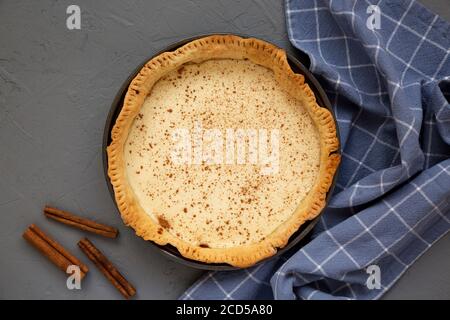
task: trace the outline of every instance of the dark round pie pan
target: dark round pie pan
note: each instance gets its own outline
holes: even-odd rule
[[[109,190],[112,197],[115,203],[114,191],[108,176],[108,165],[106,147],[111,143],[111,131],[120,112],[123,105],[124,98],[130,83],[147,61],[160,54],[167,51],[172,51],[185,44],[196,39],[215,34],[227,34],[225,33],[213,33],[187,38],[172,44],[163,49],[147,59],[132,72],[120,88],[113,102],[106,120],[104,131],[102,149],[102,156],[104,169],[104,173]],[[335,123],[336,119],[330,103],[323,89],[315,78],[304,65],[302,62],[305,58],[299,59],[288,53],[287,54],[289,63],[295,72],[303,74],[306,81],[314,92],[319,105],[328,109],[332,113]],[[239,268],[226,264],[210,264],[188,259],[182,256],[174,246],[170,245],[161,246],[151,241],[148,242],[160,249],[161,253],[173,260],[190,267],[206,270],[224,271],[225,270],[235,270]],[[287,245],[279,251],[268,260],[281,255],[294,247],[300,248],[306,240],[308,235],[320,218],[320,215],[314,219],[307,222],[300,227],[300,229],[291,236]],[[333,191],[337,174],[336,173],[326,199],[327,203]],[[250,36],[237,34],[240,36],[248,39]],[[337,134],[339,140],[339,132]]]

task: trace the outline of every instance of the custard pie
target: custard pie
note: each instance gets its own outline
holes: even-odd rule
[[[147,62],[130,84],[122,108],[111,133],[112,141],[108,148],[108,172],[114,191],[117,204],[124,222],[135,230],[137,235],[160,245],[172,244],[186,258],[208,263],[224,263],[238,267],[247,267],[275,254],[305,222],[317,216],[325,206],[325,199],[340,160],[335,122],[330,112],[317,104],[314,94],[304,79],[304,75],[293,72],[283,50],[261,40],[228,35],[215,35],[194,40],[171,52],[164,52]]]

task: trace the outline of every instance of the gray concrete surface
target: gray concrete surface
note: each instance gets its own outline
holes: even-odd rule
[[[82,290],[68,291],[65,284],[66,278],[21,238],[22,231],[31,223],[37,223],[78,256],[86,260],[75,244],[85,233],[45,220],[41,212],[42,207],[47,203],[118,226],[121,234],[117,241],[90,235],[91,240],[111,258],[138,289],[138,299],[176,298],[201,273],[168,260],[123,225],[111,199],[103,176],[101,156],[101,142],[106,116],[115,93],[130,72],[145,59],[171,42],[200,33],[217,32],[245,33],[269,40],[291,51],[286,34],[282,2],[270,0],[240,1],[173,1],[81,1],[24,1],[2,0],[0,4],[0,247],[0,299],[113,299],[121,297],[94,267],[83,283]],[[386,296],[386,298],[413,298],[450,299],[450,255],[450,236],[447,236],[421,258]],[[82,9],[82,29],[69,31],[65,24],[67,5],[77,3]],[[424,1],[434,10],[450,20],[450,10],[447,0]]]

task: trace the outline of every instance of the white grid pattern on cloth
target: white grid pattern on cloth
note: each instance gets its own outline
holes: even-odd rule
[[[438,118],[448,104],[445,100],[435,118],[419,120],[414,117],[405,120],[386,113],[380,126],[374,131],[365,128],[358,123],[367,97],[378,97],[379,104],[387,111],[391,111],[383,98],[388,96],[390,105],[396,104],[399,92],[436,81],[450,54],[450,50],[428,36],[438,18],[436,14],[422,34],[403,22],[417,1],[409,2],[400,18],[392,16],[382,10],[380,15],[395,26],[384,47],[382,44],[382,35],[374,29],[372,43],[363,43],[360,37],[355,36],[355,6],[359,0],[354,1],[352,10],[332,11],[333,0],[329,0],[329,6],[319,6],[318,0],[314,0],[314,7],[290,9],[290,0],[286,2],[286,16],[291,42],[297,46],[316,44],[319,56],[311,56],[311,70],[322,80],[331,85],[324,88],[327,93],[334,96],[332,107],[336,115],[339,126],[364,134],[371,139],[363,154],[356,156],[344,149],[342,153],[344,161],[355,162],[355,169],[345,183],[338,181],[337,188],[349,191],[349,208],[354,211],[355,197],[363,190],[377,190],[382,195],[400,182],[405,181],[405,177],[388,175],[388,171],[372,167],[366,160],[375,147],[382,147],[394,152],[391,162],[391,167],[400,159],[399,166],[405,170],[407,179],[413,175],[411,163],[402,158],[402,148],[405,143],[414,140],[419,140],[421,123],[429,127],[428,134],[424,137],[425,143],[425,168],[429,168],[434,158],[448,159],[449,155],[434,151],[432,147],[433,133],[437,119],[444,123],[450,120]],[[359,225],[350,239],[341,242],[334,230],[341,225],[327,226],[321,216],[325,231],[319,235],[323,238],[329,239],[336,249],[320,261],[314,257],[309,244],[293,255],[298,259],[310,262],[312,267],[302,273],[295,269],[291,263],[292,259],[282,259],[282,263],[272,277],[273,298],[279,298],[278,293],[282,291],[286,278],[293,277],[310,291],[296,293],[304,299],[311,299],[321,292],[317,281],[337,280],[343,283],[329,293],[333,295],[345,290],[349,292],[347,299],[368,298],[360,295],[362,284],[345,282],[349,272],[342,273],[338,276],[333,273],[332,267],[336,260],[345,258],[359,270],[364,271],[368,261],[359,259],[351,246],[363,237],[369,237],[377,250],[368,258],[370,263],[389,258],[398,264],[398,269],[393,277],[383,282],[380,290],[368,297],[375,300],[390,288],[407,269],[414,262],[434,243],[444,236],[450,227],[448,199],[435,200],[428,188],[439,179],[450,178],[450,164],[445,165],[441,163],[434,166],[429,177],[408,182],[400,198],[394,196],[385,197],[378,202],[379,212],[376,219],[370,223],[365,222],[361,216],[365,211],[360,212],[345,220],[346,224]],[[218,293],[222,292],[224,299],[240,298],[249,283],[268,285],[266,278],[259,277],[259,272],[265,268],[263,263],[256,267],[241,271],[247,275],[230,290],[226,290],[215,277],[215,273],[209,273],[188,289],[182,297],[188,299],[197,294],[201,299],[205,282],[214,283]],[[327,11],[336,16],[348,16],[351,20],[353,35],[345,35],[341,28],[342,36],[321,36],[319,26],[319,13]],[[425,44],[443,52],[443,57],[433,71],[425,73],[414,65],[415,57]],[[313,39],[296,39],[292,24],[292,17],[298,14],[313,14],[316,22],[316,33]],[[400,30],[416,36],[418,40],[416,48],[408,59],[401,58],[390,45]],[[359,109],[351,120],[339,117],[339,97],[344,88],[351,89],[357,96]],[[327,61],[322,51],[322,43],[341,40],[345,44],[346,64],[338,65]],[[382,223],[388,223],[389,219],[395,219],[404,228],[395,240],[387,244],[380,240],[374,230]],[[376,75],[376,91],[369,92],[359,87],[352,72],[362,68],[374,68]],[[350,55],[350,41],[357,42],[366,49],[375,50],[374,62],[353,64]],[[412,199],[423,199],[430,209],[411,224],[407,220],[404,206]],[[397,78],[392,79],[378,68],[380,54],[390,58],[402,67]],[[433,219],[440,219],[448,228],[431,239],[417,230]],[[396,247],[406,241],[416,241],[423,244],[409,261],[397,253]],[[397,144],[382,139],[381,134],[385,126],[393,122],[396,126],[399,140]],[[379,182],[359,177],[361,168],[373,174],[380,172]],[[333,76],[319,71],[317,67],[321,62],[338,71]],[[411,71],[424,79],[423,83],[415,82],[405,82],[406,76]],[[349,82],[345,81],[340,74],[340,69],[349,72]],[[382,5],[383,0],[374,3],[368,0],[362,0],[368,5],[377,4]],[[389,86],[389,90],[385,90],[382,85],[383,81]],[[419,108],[411,107],[411,111],[423,111]],[[261,272],[261,276],[265,277],[265,272]]]
[[[369,226],[366,226],[356,214],[350,219],[354,219],[363,226],[364,230],[344,244],[338,243],[338,249],[328,256],[323,262],[319,263],[315,262],[312,258],[307,256],[305,249],[300,252],[315,264],[317,269],[323,270],[323,265],[330,261],[344,248],[366,234],[370,234],[380,245],[382,249],[378,255],[374,257],[374,260],[378,259],[383,253],[387,253],[393,256],[394,259],[404,266],[404,272],[409,266],[401,261],[390,249],[409,235],[413,235],[416,236],[416,232],[411,232],[410,230],[402,235],[387,248],[383,244],[379,243],[377,239],[370,230],[380,222],[391,214],[399,214],[395,212],[395,208],[401,205],[410,198],[416,196],[427,185],[435,181],[438,176],[445,173],[450,176],[448,170],[450,170],[450,164],[447,168],[441,166],[441,170],[434,176],[427,180],[420,186],[414,185],[415,189],[403,198],[393,206],[389,204],[386,200],[383,201],[389,209]],[[433,204],[433,209],[426,215],[419,219],[415,225],[408,228],[413,230],[423,221],[436,212],[441,216],[450,224],[449,220],[444,216],[440,210],[440,204],[436,205]],[[282,269],[286,266],[286,262],[275,274],[275,286],[276,288],[279,276],[286,276]],[[393,283],[383,285],[384,289],[383,294]],[[325,231],[329,235],[331,234],[329,230]],[[318,270],[312,270],[311,273],[315,273]],[[427,248],[432,244],[427,243]],[[305,283],[309,282],[305,278]]]
[[[376,61],[380,49],[386,52],[391,56],[403,63],[406,67],[402,73],[402,79],[409,68],[420,74],[425,76],[432,81],[441,69],[445,61],[445,57],[449,55],[450,49],[445,49],[440,45],[426,38],[426,36],[431,29],[432,25],[431,23],[425,34],[421,35],[412,29],[402,24],[402,22],[415,2],[411,1],[399,21],[389,17],[396,25],[395,29],[392,33],[387,42],[386,49],[380,47],[379,38],[377,38],[377,46],[362,44],[366,47],[374,47],[376,50]],[[438,48],[445,50],[446,54],[437,68],[433,77],[429,77],[418,70],[411,65],[411,61],[413,61],[423,42],[427,41]],[[405,27],[405,29],[420,37],[420,41],[409,62],[405,61],[388,48],[399,27]],[[364,159],[371,150],[375,142],[386,144],[378,139],[378,133],[387,122],[388,119],[393,119],[399,124],[407,129],[406,134],[401,139],[400,145],[408,138],[409,134],[413,133],[419,137],[419,132],[414,128],[415,122],[414,118],[412,124],[404,122],[400,119],[390,116],[386,116],[386,118],[375,134],[370,132],[355,124],[356,121],[351,122],[351,127],[356,128],[366,133],[375,137],[370,146],[366,151]],[[325,37],[321,38],[319,34],[319,28],[317,28],[317,34],[316,39],[299,40],[291,39],[292,42],[303,41],[315,42],[318,44],[320,56],[324,60],[320,45],[322,41],[341,39],[345,41],[346,49],[347,61],[349,61],[348,46],[347,39],[352,39],[361,43],[361,39],[349,36],[335,37]],[[389,94],[388,92],[381,90],[380,84],[378,92],[366,92],[357,88],[353,80],[351,84],[341,80],[338,73],[338,80],[321,75],[328,81],[336,83],[338,85],[344,85],[357,91],[358,95],[378,96],[381,102],[381,95]],[[289,17],[290,13],[303,12],[314,12],[316,19],[318,25],[318,16],[317,12],[323,10],[330,10],[335,14],[347,14],[352,16],[352,27],[355,14],[351,11],[336,12],[327,7],[319,7],[316,2],[316,7],[307,9],[293,10],[286,9]],[[402,80],[400,84],[391,80],[387,79],[388,83],[395,87],[392,95],[391,102],[395,99],[398,90],[413,86],[420,85],[420,83],[412,83],[404,85]],[[356,67],[363,66],[370,66],[376,68],[377,60],[375,64],[366,64],[353,66],[349,63],[343,66],[336,65],[326,62],[331,66],[337,68],[344,68],[350,70],[350,78],[353,79],[351,70]],[[358,171],[356,169],[345,187],[338,184],[339,187],[346,188],[350,185],[354,177]],[[408,163],[403,162],[408,176],[410,176],[410,168]],[[398,151],[397,156],[399,155],[400,147],[390,146]],[[352,157],[348,155],[344,151],[343,155],[355,161]],[[433,23],[437,20],[438,16],[434,16]],[[360,116],[361,112],[357,112],[356,119]],[[358,165],[362,165],[362,161],[357,160]],[[429,152],[425,155],[436,156]],[[347,122],[347,120],[336,119],[339,121]],[[397,179],[390,184],[398,183]],[[365,0],[368,5],[372,4],[367,0]],[[334,0],[330,0],[330,7],[333,1]],[[388,15],[382,13],[385,18]],[[354,6],[357,2],[358,1],[354,1]],[[314,71],[314,65],[311,70]],[[384,77],[387,75],[381,73]],[[395,161],[396,157],[392,160]]]

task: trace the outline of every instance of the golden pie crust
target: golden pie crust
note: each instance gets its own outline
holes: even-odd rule
[[[149,61],[132,81],[125,96],[123,107],[111,132],[112,142],[107,148],[108,160],[108,174],[114,189],[116,201],[124,223],[133,228],[138,236],[161,245],[170,244],[177,248],[184,257],[208,263],[225,263],[238,267],[247,267],[273,255],[288,243],[290,236],[297,231],[304,222],[317,216],[325,206],[325,200],[341,157],[336,153],[339,148],[335,124],[331,113],[317,104],[314,94],[304,80],[303,75],[294,73],[289,65],[284,51],[261,40],[230,35],[214,35],[195,40],[172,52],[165,52]],[[232,67],[233,61],[243,70],[253,63],[260,76],[264,76],[266,72],[270,72],[280,89],[303,108],[317,130],[318,142],[318,167],[309,189],[303,193],[291,214],[271,230],[259,236],[251,235],[241,239],[237,235],[227,239],[221,232],[221,236],[208,236],[208,232],[193,223],[192,228],[197,230],[198,242],[186,233],[175,230],[171,226],[177,223],[173,220],[168,222],[163,212],[157,213],[144,209],[137,191],[139,177],[131,171],[128,152],[137,151],[130,147],[133,142],[129,135],[134,136],[137,131],[139,118],[142,118],[141,109],[148,108],[153,88],[161,88],[162,82],[173,81],[176,87],[176,80],[169,78],[181,69],[209,62],[212,67]],[[178,229],[189,231],[188,217],[181,216],[181,221],[184,225],[178,224]],[[206,244],[201,240],[203,231],[205,238],[213,242]],[[218,230],[222,222],[214,221]],[[192,209],[186,205],[185,212]],[[167,110],[172,114],[172,108]],[[221,245],[221,239],[226,239]],[[258,223],[262,225],[261,218]]]

